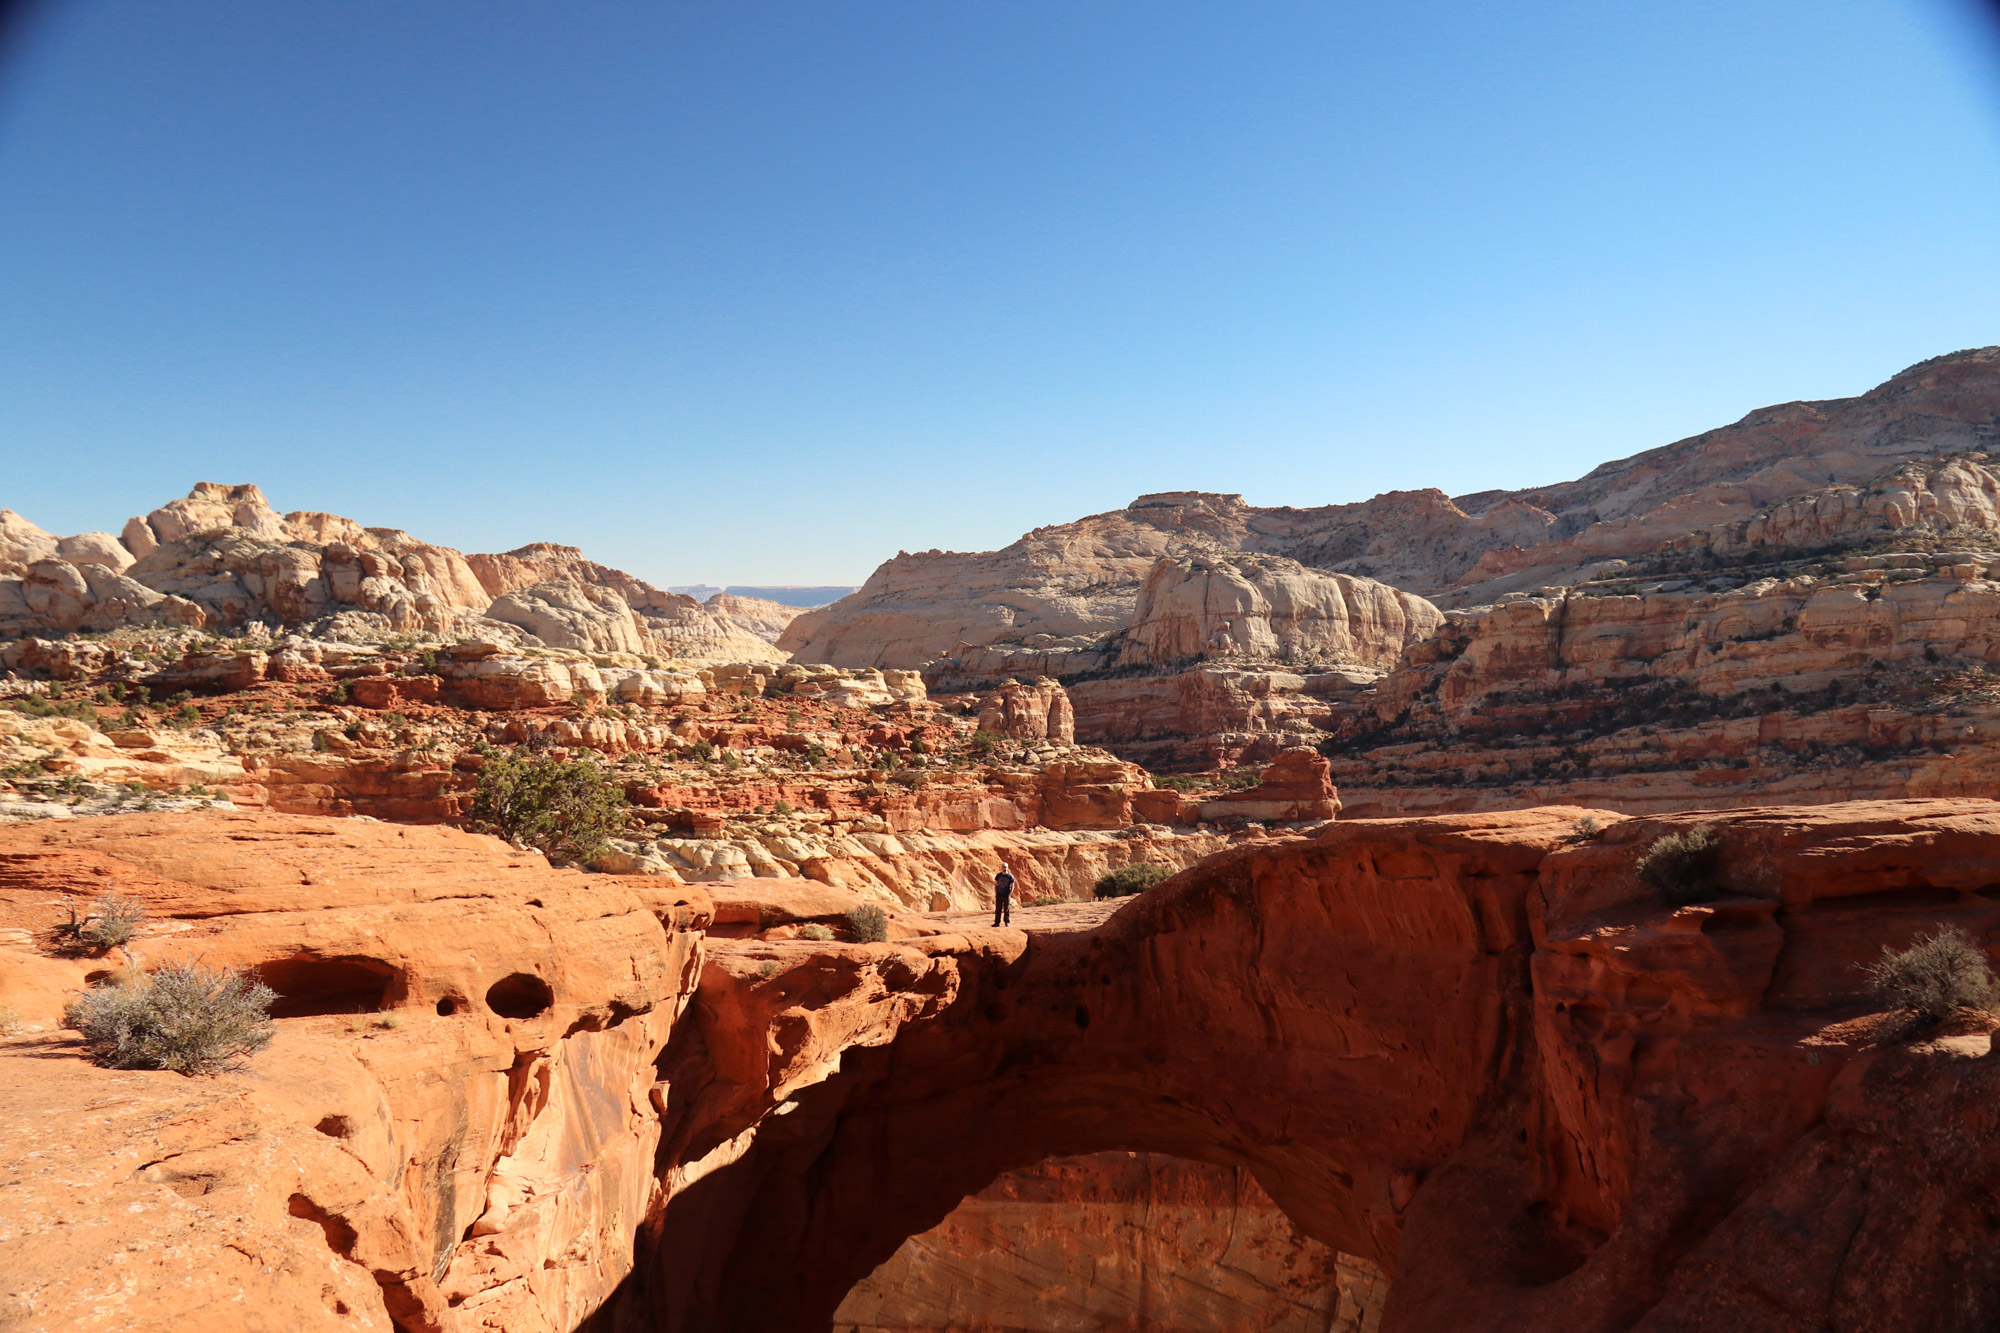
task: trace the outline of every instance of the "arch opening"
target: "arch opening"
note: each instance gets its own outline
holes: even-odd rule
[[[1244,1168],[1149,1152],[1112,1151],[1047,1159],[1002,1175],[960,1203],[942,1222],[904,1242],[892,1256],[848,1290],[833,1317],[834,1330],[864,1328],[875,1333],[997,1326],[1034,1333],[1081,1328],[1169,1327],[1191,1333],[1256,1327],[1270,1333],[1365,1333],[1377,1326],[1389,1284],[1378,1265],[1307,1236]]]

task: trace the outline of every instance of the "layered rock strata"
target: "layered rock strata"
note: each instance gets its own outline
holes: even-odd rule
[[[1179,868],[1217,849],[1259,813],[1244,809],[1213,816],[1126,761],[1067,743],[1067,699],[1054,683],[1011,687],[953,710],[931,702],[917,673],[755,663],[659,667],[631,655],[542,652],[531,655],[479,640],[414,651],[291,638],[248,648],[204,643],[23,640],[0,653],[20,673],[59,678],[10,682],[15,697],[0,700],[0,818],[57,818],[122,809],[212,806],[448,823],[464,819],[488,746],[592,761],[614,776],[632,805],[632,821],[598,861],[604,868],[714,884],[749,878],[811,880],[886,902],[971,909],[987,904],[1000,865],[1013,866],[1023,904],[1088,897],[1102,875],[1141,861]],[[1291,817],[1326,818],[1322,805]],[[990,725],[1010,733],[995,746]]]
[[[797,619],[779,644],[801,660],[912,668],[949,661],[957,673],[987,678],[1036,672],[1063,675],[1102,667],[1106,639],[1132,624],[1142,587],[1159,560],[1251,552],[1383,582],[1449,607],[1485,604],[1506,593],[1580,579],[1612,562],[1634,559],[1695,531],[1751,520],[1762,509],[1829,485],[1869,488],[1888,468],[1991,445],[2000,426],[2000,349],[1985,348],[1940,357],[1910,368],[1860,397],[1765,407],[1728,426],[1600,466],[1581,479],[1551,486],[1449,498],[1437,491],[1392,492],[1362,503],[1305,509],[1250,507],[1240,496],[1179,492],[1142,496],[1126,508],[1035,531],[997,553],[898,553],[855,594]],[[1944,522],[1991,524],[1991,502],[1946,487],[1932,512]]]

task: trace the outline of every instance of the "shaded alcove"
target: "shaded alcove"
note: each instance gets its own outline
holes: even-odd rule
[[[499,979],[490,986],[485,997],[487,1006],[498,1016],[511,1019],[527,1019],[537,1017],[549,1010],[554,1004],[553,990],[547,981],[530,973],[515,973]]]
[[[997,1326],[1028,1333],[1168,1327],[1180,1333],[1221,1333],[1254,1327],[1264,1333],[1373,1333],[1379,1322],[1388,1284],[1379,1267],[1314,1240],[1300,1231],[1245,1170],[1148,1153],[1114,1152],[1047,1160],[1006,1174],[964,1201],[936,1226],[905,1241],[892,1257],[850,1289],[834,1316],[834,1333],[915,1333],[919,1330]]]
[[[383,961],[355,956],[326,958],[303,954],[261,963],[251,969],[256,978],[277,993],[269,1013],[275,1018],[283,1018],[380,1012],[404,993],[401,970]]]

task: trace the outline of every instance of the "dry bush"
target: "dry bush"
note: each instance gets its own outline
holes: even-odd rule
[[[238,1063],[270,1042],[273,1029],[268,1015],[275,993],[244,971],[175,965],[162,968],[138,984],[107,987],[86,993],[65,1009],[64,1023],[82,1034],[91,1059],[106,1067],[122,1069],[168,1069],[187,1074],[215,1074]]]
[[[834,939],[834,933],[830,927],[820,923],[809,923],[799,928],[798,937],[802,939],[817,941],[828,941]]]
[[[1893,1008],[1910,1012],[1916,1026],[1931,1026],[1961,1008],[1992,1010],[2000,1007],[2000,988],[1984,952],[1964,930],[1952,925],[1916,939],[1909,948],[1898,952],[1884,947],[1881,959],[1865,969],[1876,994]]]
[[[1668,834],[1649,844],[1635,865],[1639,878],[1655,890],[1662,902],[1670,907],[1708,901],[1720,892],[1716,880],[1722,844],[1713,826],[1702,824],[1681,833]]]
[[[884,910],[879,906],[864,904],[850,909],[844,914],[852,937],[856,942],[865,943],[883,942],[887,939],[888,919]]]
[[[70,907],[70,920],[55,927],[58,946],[63,953],[105,953],[128,942],[137,932],[147,913],[146,905],[136,899],[112,893],[98,897],[81,919],[77,918],[73,901]]]
[[[1108,899],[1138,894],[1171,877],[1175,872],[1172,868],[1156,864],[1142,863],[1125,866],[1101,876],[1095,883],[1094,894],[1097,899]]]

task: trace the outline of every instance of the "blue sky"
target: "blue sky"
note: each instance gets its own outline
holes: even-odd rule
[[[660,583],[854,583],[898,548],[978,549],[1163,488],[1239,491],[1258,504],[1319,504],[1432,485],[1452,493],[1555,481],[1782,400],[1858,393],[1924,356],[2000,340],[2000,71],[1987,32],[1946,0],[1675,0],[1671,3],[874,3],[505,3],[56,0],[32,17],[0,77],[0,503],[58,532],[111,527],[205,480],[259,482],[279,508],[322,508],[474,551],[560,540]]]

